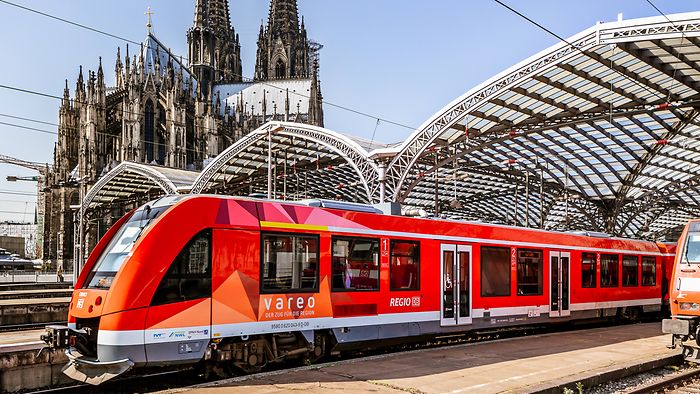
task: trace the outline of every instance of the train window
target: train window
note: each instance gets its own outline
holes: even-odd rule
[[[161,281],[153,297],[151,305],[160,305],[202,298],[210,297],[212,292],[211,259],[211,230],[204,230],[193,237],[175,258],[167,272]]]
[[[420,290],[419,278],[420,270],[420,249],[418,241],[405,241],[391,240],[391,257],[390,278],[391,290]]]
[[[375,239],[340,237],[333,237],[332,248],[332,290],[337,291],[364,290],[379,290],[379,240]]]
[[[642,286],[656,286],[656,258],[652,256],[642,256]]]
[[[541,295],[543,286],[543,276],[542,267],[543,265],[542,250],[535,250],[517,249],[517,295]]]
[[[686,240],[685,253],[683,253],[679,261],[687,263],[700,263],[700,232],[698,228],[698,222],[692,222],[690,226]]]
[[[619,285],[618,277],[619,267],[619,259],[618,255],[605,254],[601,254],[601,287],[618,287]]]
[[[133,247],[150,223],[170,206],[165,206],[151,209],[148,204],[141,208],[139,208],[115,234],[95,264],[86,281],[87,287],[107,289],[111,286],[113,280],[119,270],[131,252]]]
[[[623,256],[622,265],[622,287],[633,287],[638,285],[638,270],[639,260],[637,256]]]
[[[596,288],[596,253],[582,253],[582,288]]]
[[[481,249],[481,296],[510,296],[511,273],[510,264],[510,248],[482,246]]]
[[[319,259],[319,236],[315,235],[285,234],[263,234],[262,263],[262,291],[268,293],[291,292],[314,292],[318,291],[319,269],[318,265]]]

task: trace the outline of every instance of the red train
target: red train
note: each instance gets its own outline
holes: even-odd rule
[[[79,277],[71,303],[67,327],[51,326],[43,339],[53,347],[66,347],[70,361],[64,372],[75,379],[97,384],[134,367],[200,363],[217,368],[233,367],[250,372],[268,363],[299,356],[311,360],[337,351],[473,330],[626,315],[632,317],[662,308],[664,268],[674,255],[666,246],[650,242],[475,223],[405,217],[381,213],[371,206],[324,201],[284,202],[202,195],[163,197],[133,211],[118,221],[96,246]]]

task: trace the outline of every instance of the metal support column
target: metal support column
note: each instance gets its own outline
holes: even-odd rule
[[[272,198],[272,156],[271,143],[272,145],[271,131],[268,131],[268,155],[267,162],[268,166],[267,177],[267,198],[270,199]]]

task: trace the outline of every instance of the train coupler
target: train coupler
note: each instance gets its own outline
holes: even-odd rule
[[[40,336],[40,339],[47,344],[50,349],[66,349],[70,347],[75,347],[79,341],[79,338],[86,338],[89,334],[86,329],[74,329],[66,326],[58,325],[50,325],[45,327],[46,333]]]

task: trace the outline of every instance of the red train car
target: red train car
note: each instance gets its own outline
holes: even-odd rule
[[[50,327],[43,338],[53,347],[66,347],[70,361],[65,370],[70,377],[96,384],[134,367],[195,363],[254,370],[268,363],[295,357],[311,359],[339,350],[482,329],[637,314],[659,310],[662,302],[663,260],[669,254],[665,246],[650,242],[475,223],[405,217],[378,213],[372,206],[319,201],[297,203],[214,196],[168,196],[141,207],[118,221],[96,246],[79,277],[71,303],[67,327]]]

